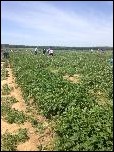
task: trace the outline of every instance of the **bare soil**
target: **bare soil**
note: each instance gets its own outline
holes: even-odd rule
[[[73,83],[79,83],[80,81],[80,75],[76,74],[75,74],[72,76],[71,76],[67,74],[64,76],[63,77],[63,78]]]
[[[54,150],[53,149],[54,133],[50,125],[46,119],[46,118],[41,115],[38,115],[38,114],[34,112],[35,110],[34,108],[33,113],[31,112],[33,111],[28,112],[27,113],[27,108],[28,108],[22,96],[22,92],[21,90],[15,82],[15,78],[12,73],[12,70],[9,64],[9,67],[7,68],[9,76],[6,80],[2,80],[1,85],[1,89],[4,84],[8,84],[9,87],[13,87],[13,89],[10,94],[11,95],[5,95],[1,97],[10,97],[12,96],[18,100],[18,102],[13,104],[11,108],[19,111],[23,111],[26,115],[31,115],[41,122],[45,127],[45,129],[43,133],[42,134],[39,132],[37,131],[36,133],[36,130],[32,125],[30,122],[25,122],[24,124],[20,124],[20,125],[15,123],[11,124],[7,122],[2,118],[1,119],[1,132],[3,135],[6,131],[10,133],[14,133],[20,128],[24,128],[28,129],[28,132],[29,140],[24,143],[19,144],[17,147],[17,151],[37,151],[39,150],[38,147],[47,147],[49,151],[50,150]],[[3,66],[4,62],[1,62],[1,66]]]

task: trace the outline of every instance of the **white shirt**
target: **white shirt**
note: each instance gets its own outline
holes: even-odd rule
[[[51,48],[49,51],[49,54],[53,53],[53,50]]]
[[[37,51],[37,48],[35,48],[35,51]]]

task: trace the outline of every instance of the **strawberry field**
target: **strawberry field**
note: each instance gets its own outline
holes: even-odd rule
[[[112,150],[113,144],[113,71],[112,66],[108,61],[112,56],[112,52],[106,52],[101,54],[97,52],[61,52],[57,51],[53,57],[49,57],[40,53],[35,55],[31,52],[14,52],[10,54],[10,64],[16,77],[16,81],[18,85],[22,88],[24,98],[27,104],[31,100],[29,99],[34,99],[34,104],[37,108],[45,117],[51,121],[54,121],[54,128],[56,135],[55,146],[55,150],[72,151],[107,151]]]

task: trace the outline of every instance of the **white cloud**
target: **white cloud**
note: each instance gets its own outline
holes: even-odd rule
[[[80,14],[77,13],[72,11],[68,12],[60,9],[53,6],[48,2],[18,2],[17,10],[15,9],[9,8],[6,10],[2,9],[2,21],[7,20],[8,22],[12,22],[12,24],[18,24],[19,27],[20,25],[20,29],[24,29],[29,31],[27,36],[25,36],[28,40],[30,42],[30,38],[35,41],[33,42],[41,41],[41,42],[43,46],[43,39],[49,43],[53,42],[59,45],[58,43],[63,42],[66,46],[68,43],[72,45],[77,44],[75,45],[81,44],[85,46],[89,44],[97,44],[101,43],[101,45],[112,45],[113,28],[112,19],[112,13],[109,17],[109,21],[101,12],[100,17],[100,19],[91,9],[91,16],[90,14],[88,18],[87,12]],[[13,34],[13,37],[17,37],[14,35],[16,35],[21,38],[21,34],[24,39],[24,33],[20,33],[19,33],[17,28],[17,33]],[[13,29],[9,29],[12,30],[13,33]],[[4,33],[4,31],[1,32]],[[8,30],[7,33],[9,32]]]

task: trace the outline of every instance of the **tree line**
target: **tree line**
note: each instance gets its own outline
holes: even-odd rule
[[[55,50],[90,50],[91,49],[96,50],[100,49],[109,50],[113,50],[113,47],[104,46],[90,47],[73,47],[59,46],[35,46],[21,45],[15,45],[5,44],[1,44],[1,49],[8,48],[36,48],[37,47],[39,49],[46,49],[50,47],[54,49]]]

